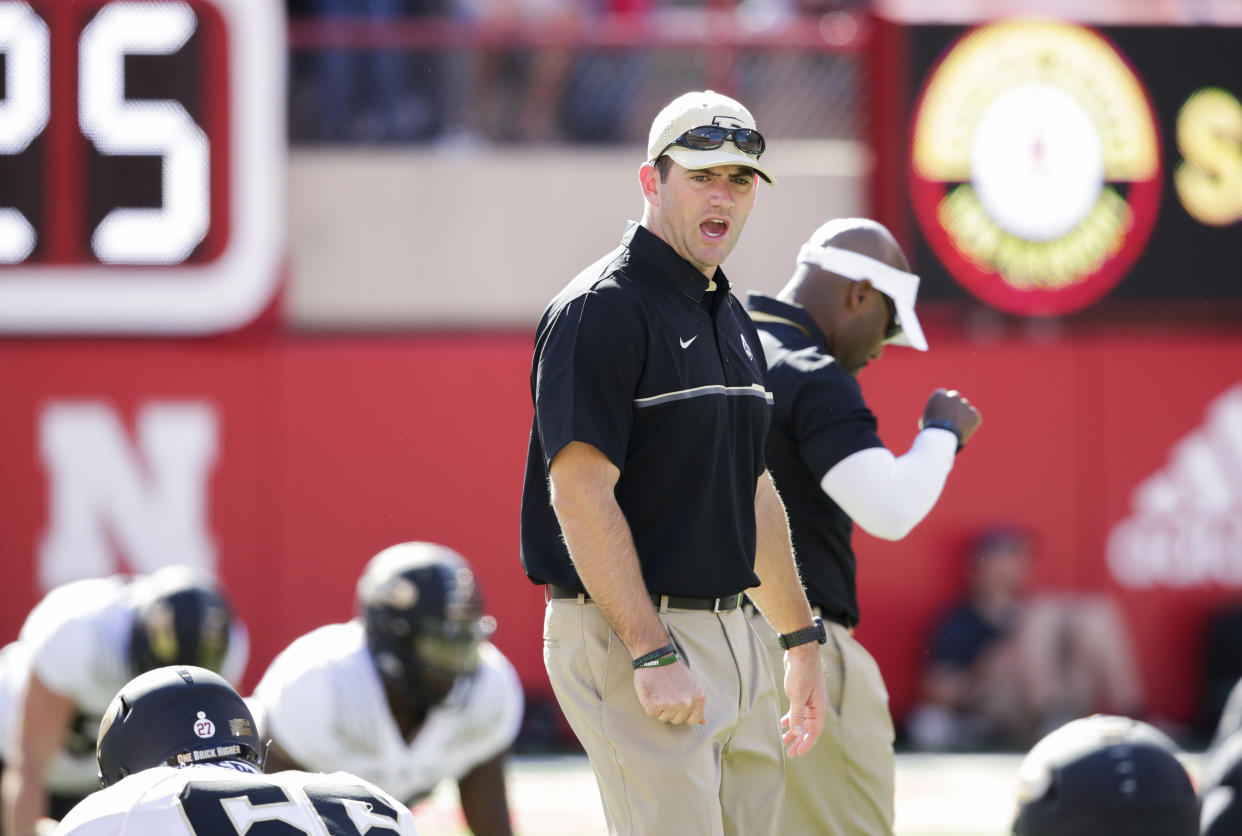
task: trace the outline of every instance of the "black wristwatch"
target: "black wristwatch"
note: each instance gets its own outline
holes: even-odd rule
[[[960,453],[964,446],[962,432],[955,422],[947,419],[934,419],[922,422],[921,429],[937,428],[949,431],[955,436],[957,440],[956,453]]]
[[[820,644],[825,644],[827,640],[826,630],[821,617],[815,616],[813,626],[801,629],[790,633],[778,635],[778,641],[781,648],[785,650],[814,641]]]

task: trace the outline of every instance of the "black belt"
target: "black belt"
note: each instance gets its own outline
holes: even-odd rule
[[[856,625],[852,623],[848,616],[836,614],[826,610],[817,605],[811,605],[811,610],[813,615],[821,618],[825,621],[829,621],[845,627],[852,630]],[[753,616],[759,612],[753,603],[748,600],[744,603],[744,610],[748,616]]]
[[[653,603],[662,611],[669,609],[680,609],[703,610],[718,612],[736,609],[741,603],[742,593],[716,598],[708,598],[662,595],[651,592],[650,597]],[[578,599],[581,603],[590,600],[590,595],[552,584],[547,584],[547,594],[549,599]]]

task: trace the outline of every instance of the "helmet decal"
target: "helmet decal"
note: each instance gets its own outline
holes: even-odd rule
[[[163,600],[153,605],[143,624],[147,640],[152,656],[161,661],[170,662],[178,657],[178,643],[172,607]]]
[[[200,710],[197,714],[197,720],[194,724],[193,730],[196,736],[200,738],[208,738],[215,735],[215,725],[211,720],[206,718],[206,713]]]
[[[414,607],[418,602],[420,594],[418,586],[407,578],[398,578],[390,587],[387,602],[389,606],[400,609],[408,609]]]

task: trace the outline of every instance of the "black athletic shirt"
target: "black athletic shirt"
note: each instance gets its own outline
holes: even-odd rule
[[[746,305],[758,329],[768,365],[768,385],[774,397],[775,409],[766,449],[768,468],[787,509],[795,553],[811,605],[821,608],[824,617],[852,627],[859,619],[855,582],[856,564],[851,542],[853,522],[823,490],[820,481],[832,467],[855,452],[881,445],[875,416],[866,405],[856,379],[830,357],[824,335],[803,307],[751,292]]]
[[[634,537],[644,581],[651,593],[716,598],[757,585],[754,567],[756,536],[754,501],[758,478],[764,470],[764,443],[771,414],[771,396],[766,390],[764,361],[755,327],[718,269],[710,314],[703,305],[708,279],[651,232],[631,221],[618,248],[578,275],[549,305],[538,325],[530,379],[535,411],[529,446],[521,516],[521,560],[530,580],[583,590],[549,501],[548,464],[565,445],[575,440],[596,446],[622,472],[614,492]]]

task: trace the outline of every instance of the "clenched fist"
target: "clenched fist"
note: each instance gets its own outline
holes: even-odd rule
[[[934,391],[930,397],[920,421],[920,428],[938,423],[947,423],[955,427],[959,438],[959,445],[964,445],[978,428],[982,420],[979,410],[956,390],[946,390],[941,388]]]

